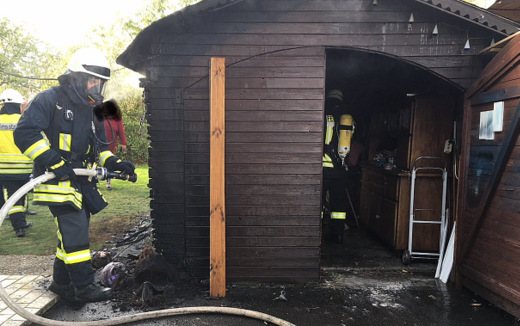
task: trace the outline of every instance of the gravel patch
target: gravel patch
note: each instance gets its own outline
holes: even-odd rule
[[[53,262],[56,255],[53,254],[49,255],[0,255],[0,275],[38,275],[45,276],[52,275]]]

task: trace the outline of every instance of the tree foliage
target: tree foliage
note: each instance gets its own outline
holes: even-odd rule
[[[8,88],[12,88],[16,89],[25,96],[29,97],[45,88],[55,84],[55,79],[63,70],[58,71],[58,67],[63,67],[64,57],[59,53],[50,51],[46,45],[26,32],[22,26],[17,26],[6,18],[0,19],[0,34],[2,41],[0,44],[0,91]]]
[[[147,163],[149,142],[147,135],[147,131],[148,125],[145,118],[145,109],[142,103],[142,93],[135,89],[119,102],[119,104],[123,109],[122,111],[124,127],[128,145],[127,147],[128,151],[125,153],[120,152],[120,150],[115,154],[120,157],[131,161],[135,163]]]
[[[142,102],[142,92],[138,92],[135,88],[127,87],[128,80],[136,80],[140,76],[123,67],[115,64],[116,59],[142,30],[154,22],[187,5],[195,3],[201,0],[186,0],[180,1],[154,0],[149,2],[145,9],[136,14],[134,18],[123,18],[118,20],[110,26],[99,26],[94,30],[89,43],[103,49],[110,62],[114,63],[111,82],[106,84],[108,96],[117,100],[123,110],[123,118],[129,149],[126,154],[116,153],[128,159],[137,162],[147,162],[148,152],[149,143],[147,131],[148,124],[145,119],[145,108]]]
[[[149,144],[147,130],[147,124],[144,118],[145,108],[142,102],[142,91],[135,87],[140,76],[126,68],[115,64],[116,59],[142,30],[154,22],[188,5],[193,4],[201,0],[150,0],[145,8],[132,17],[125,17],[121,18],[111,25],[105,25],[99,26],[93,30],[89,39],[83,46],[94,46],[102,49],[111,64],[111,79],[107,86],[106,98],[111,98],[117,100],[123,110],[123,119],[130,150],[126,154],[117,153],[130,160],[137,162],[147,162]],[[0,44],[0,92],[7,88],[14,88],[29,99],[41,91],[57,85],[56,78],[64,72],[70,57],[81,45],[58,50],[53,49],[28,33],[22,26],[18,26],[5,18],[0,18],[0,36],[2,40]]]

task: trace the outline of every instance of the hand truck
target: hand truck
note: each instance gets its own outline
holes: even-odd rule
[[[429,156],[418,156],[413,163],[411,178],[410,216],[409,225],[408,249],[403,251],[402,258],[402,262],[407,265],[415,258],[440,258],[442,254],[447,231],[446,224],[446,203],[447,181],[447,161],[439,157]],[[440,215],[438,220],[422,220],[415,217],[416,212],[429,210],[430,212],[434,209],[422,208],[414,208],[415,184],[418,171],[422,171],[437,174],[442,178],[442,201]],[[424,252],[414,251],[412,247],[414,226],[417,224],[432,224],[439,225],[440,229],[439,252]],[[420,161],[425,162],[439,162],[439,164],[432,166],[418,166]]]

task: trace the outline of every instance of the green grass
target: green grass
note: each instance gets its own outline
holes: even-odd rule
[[[148,166],[141,165],[136,168],[138,179],[136,183],[118,180],[112,180],[113,191],[106,190],[106,181],[100,181],[99,188],[109,205],[99,213],[91,217],[90,233],[92,250],[102,250],[105,246],[105,242],[123,234],[127,230],[138,222],[142,216],[147,215],[149,211]],[[57,245],[56,227],[54,219],[47,206],[40,206],[29,204],[30,211],[37,212],[37,215],[28,215],[27,220],[33,223],[33,227],[27,231],[27,235],[21,239],[16,237],[9,220],[4,220],[0,229],[0,255],[45,255],[54,253]],[[31,193],[28,199],[32,199]]]

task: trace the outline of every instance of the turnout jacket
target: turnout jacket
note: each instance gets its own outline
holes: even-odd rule
[[[12,103],[6,103],[0,111],[0,180],[15,180],[19,181],[28,180],[33,168],[33,164],[32,160],[22,153],[16,145],[14,141],[13,132],[21,116],[21,111],[20,104]]]
[[[74,168],[83,168],[95,163],[103,166],[118,159],[107,149],[105,131],[103,121],[99,121],[94,117],[92,106],[82,100],[73,89],[65,85],[61,85],[40,93],[33,99],[19,121],[14,133],[14,140],[22,152],[28,157],[34,161],[34,173],[35,177],[58,168],[64,164],[69,164]],[[54,179],[35,187],[33,197],[35,204],[46,205],[70,205],[79,210],[84,208],[83,203],[92,214],[97,213],[107,205],[97,188],[95,178],[77,177],[72,180],[59,181]],[[93,120],[94,124],[94,131],[92,125]],[[94,132],[98,140],[94,137]]]

